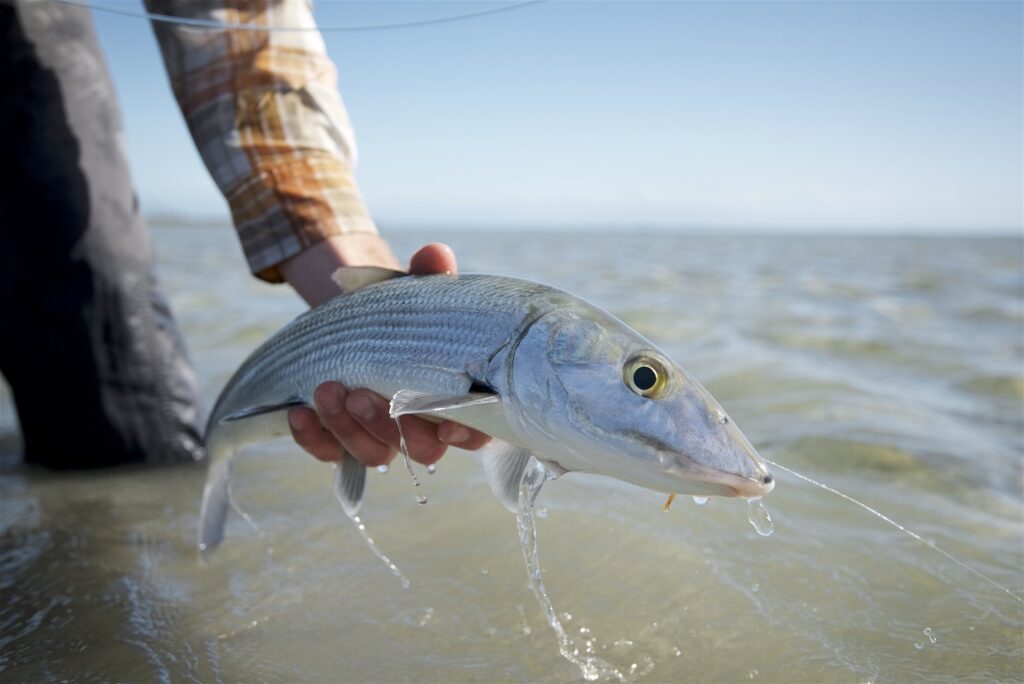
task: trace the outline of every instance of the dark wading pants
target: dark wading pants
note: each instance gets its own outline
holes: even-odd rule
[[[12,388],[24,440],[26,461],[56,468],[87,468],[134,462],[192,460],[201,454],[195,379],[169,308],[156,283],[149,240],[135,198],[124,153],[119,110],[87,10],[45,0],[0,0],[0,307],[0,370]]]

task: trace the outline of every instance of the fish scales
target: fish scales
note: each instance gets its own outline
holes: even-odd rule
[[[425,369],[417,373],[437,391],[437,382],[449,385],[452,374],[462,372],[468,362],[485,358],[512,334],[530,310],[555,306],[543,298],[559,296],[560,292],[539,284],[465,273],[456,279],[440,278],[426,283],[414,278],[397,279],[335,299],[299,317],[258,348],[227,385],[210,418],[210,428],[235,411],[251,404],[272,404],[293,396],[309,399],[316,385],[330,378],[351,386],[379,387],[397,382],[409,389],[409,363],[445,371],[432,373]],[[449,391],[465,391],[467,383],[463,381]]]

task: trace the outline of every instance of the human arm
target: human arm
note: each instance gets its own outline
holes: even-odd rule
[[[329,277],[339,265],[368,265],[398,268],[398,263],[386,242],[379,237],[352,176],[356,158],[354,135],[336,85],[336,72],[316,31],[260,31],[249,29],[201,29],[173,24],[153,24],[176,97],[204,163],[227,200],[252,274],[269,282],[289,282],[310,305],[317,305],[338,291]],[[342,445],[363,462],[373,466],[392,459],[398,444],[397,427],[387,415],[385,399],[362,390],[347,390],[336,383],[325,383],[314,392],[318,411],[295,409],[290,416],[296,441],[320,460],[337,460]],[[255,0],[226,7],[222,0],[194,0],[185,4],[168,0],[145,0],[149,11],[226,23],[315,28],[308,3]],[[409,417],[402,420],[411,456],[425,464],[438,460],[447,443],[477,449],[487,437],[452,423],[433,424]],[[413,257],[412,271],[422,273],[455,270],[454,256],[445,248],[429,246]],[[369,408],[373,415],[358,417],[358,408]]]

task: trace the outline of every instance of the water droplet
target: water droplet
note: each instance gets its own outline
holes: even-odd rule
[[[421,495],[417,495],[416,500],[417,504],[421,505],[425,505],[428,501],[427,497]]]
[[[923,632],[929,639],[930,643],[935,644],[937,641],[937,636],[934,635],[932,629],[929,627],[924,628]]]
[[[483,575],[487,575],[489,574],[489,570],[487,568],[483,568],[481,572],[482,572]]]
[[[916,642],[914,645],[917,650],[921,650],[924,648],[924,644],[920,642]]]
[[[582,635],[589,635],[591,631],[589,628],[585,627],[580,627],[578,632]]]
[[[682,650],[678,647],[673,647],[673,651],[674,656],[679,657],[683,654]]]
[[[547,518],[549,514],[547,507],[540,507],[535,510],[537,517],[543,518]]]
[[[565,621],[571,621],[573,618],[572,614],[567,612],[563,612],[561,618]]]
[[[432,475],[436,472],[437,468],[436,469],[436,464],[429,464],[426,468],[427,472]]]
[[[756,584],[753,584],[751,588],[754,593],[760,592],[759,591],[759,584],[755,583]]]
[[[748,520],[759,535],[767,537],[773,533],[774,527],[771,517],[768,511],[760,497],[755,497],[748,500]]]
[[[758,669],[753,669],[748,672],[747,677],[747,678],[752,680],[752,679],[756,678],[759,673]]]
[[[388,472],[389,471],[389,467],[387,464],[383,464],[376,467],[377,472],[384,474]]]
[[[693,496],[693,502],[700,506],[706,505],[709,501],[709,497]]]

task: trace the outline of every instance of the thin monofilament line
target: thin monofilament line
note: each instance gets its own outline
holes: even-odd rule
[[[924,538],[871,507],[833,488],[778,463],[762,457],[767,462],[807,482],[819,487],[852,503],[869,512],[892,526],[924,544],[953,562],[957,565],[985,581],[1009,595],[1019,602],[1024,603],[1024,599],[1020,596],[983,573],[962,561],[939,547],[935,543]]]
[[[275,31],[284,32],[290,31],[349,32],[374,31],[412,28],[467,20],[489,15],[516,10],[532,5],[538,4],[546,0],[530,0],[512,5],[494,8],[452,16],[398,23],[346,26],[276,26],[263,24],[222,22],[214,20],[174,16],[165,14],[136,11],[92,3],[87,0],[52,0],[65,4],[88,8],[92,10],[158,22],[189,26],[195,28],[203,28],[219,30],[247,30],[271,32]]]

